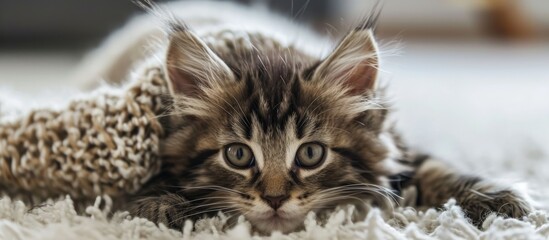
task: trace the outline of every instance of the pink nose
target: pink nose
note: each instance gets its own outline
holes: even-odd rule
[[[263,195],[262,198],[265,201],[275,210],[276,210],[282,206],[282,205],[289,197],[288,195],[284,195],[272,196]]]

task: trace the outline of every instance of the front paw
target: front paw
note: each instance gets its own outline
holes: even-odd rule
[[[476,226],[481,226],[486,217],[491,213],[496,213],[502,216],[512,218],[520,218],[529,214],[533,210],[529,202],[519,195],[510,190],[505,190],[490,192],[482,192],[471,190],[471,193],[465,198],[459,201],[467,217],[469,217]]]
[[[183,228],[184,220],[181,215],[184,208],[188,207],[188,202],[183,198],[175,194],[168,194],[155,197],[145,197],[133,202],[133,203],[129,210],[131,215],[146,218],[151,221],[158,224],[161,223],[170,228],[177,229]]]

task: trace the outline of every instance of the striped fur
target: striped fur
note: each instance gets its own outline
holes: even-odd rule
[[[499,211],[513,217],[524,215],[529,209],[528,203],[508,188],[501,188],[475,177],[464,176],[447,169],[439,163],[414,154],[407,149],[386,119],[389,109],[382,100],[383,93],[376,88],[377,69],[379,63],[377,47],[370,28],[360,27],[352,30],[325,60],[316,59],[290,46],[286,46],[272,39],[256,33],[223,31],[201,40],[184,27],[174,28],[168,49],[165,72],[171,84],[172,95],[166,100],[174,104],[163,120],[168,136],[162,142],[163,170],[136,198],[133,213],[180,229],[185,219],[192,219],[222,211],[232,217],[243,215],[261,232],[281,231],[288,232],[300,228],[307,212],[328,210],[340,204],[351,203],[364,210],[364,202],[385,208],[400,203],[408,203],[418,206],[439,206],[453,196],[463,205],[475,222],[479,222],[487,211]],[[308,142],[317,142],[326,147],[326,158],[320,167],[313,169],[301,169],[295,162],[296,152],[300,145]],[[248,169],[234,169],[223,160],[223,148],[232,143],[247,144],[255,156],[256,164]],[[277,211],[262,199],[263,195],[288,197]]]

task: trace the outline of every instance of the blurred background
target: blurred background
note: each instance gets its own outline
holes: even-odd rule
[[[402,41],[404,57],[416,58],[416,51],[424,53],[427,58],[439,51],[446,54],[464,54],[469,51],[476,56],[482,53],[476,51],[486,51],[490,54],[508,54],[507,58],[515,58],[516,49],[524,49],[526,45],[546,49],[541,51],[546,54],[549,42],[549,0],[388,0],[383,2],[384,6],[377,32],[381,39]],[[46,82],[37,80],[37,76],[54,79],[60,83],[71,84],[64,81],[71,70],[85,52],[99,45],[102,39],[114,30],[121,27],[130,17],[142,11],[130,0],[96,0],[92,1],[76,0],[18,0],[0,0],[0,80],[3,84],[10,78],[10,84],[28,91],[28,87],[36,88]],[[375,1],[361,0],[239,0],[246,4],[264,4],[276,11],[313,26],[321,32],[332,31],[341,24],[369,11]],[[534,49],[533,58],[542,57],[537,55],[538,49]],[[506,60],[499,57],[490,60]],[[28,66],[32,66],[33,71],[28,71]],[[536,59],[522,59],[529,62]],[[537,71],[534,65],[530,71]]]
[[[380,38],[388,41],[397,40],[402,42],[403,59],[397,60],[406,62],[408,58],[418,60],[418,54],[428,59],[438,57],[445,58],[456,55],[464,57],[470,52],[472,60],[482,63],[501,60],[508,61],[512,59],[526,61],[533,64],[528,71],[538,72],[540,67],[546,67],[547,61],[540,65],[535,63],[549,58],[544,58],[549,48],[549,0],[388,0],[383,2],[384,6],[377,31]],[[29,91],[39,90],[47,81],[36,79],[50,79],[59,83],[72,84],[65,80],[84,53],[100,44],[101,40],[114,30],[121,27],[130,17],[142,11],[130,0],[97,0],[91,1],[79,0],[0,0],[0,84],[8,81],[14,88]],[[375,1],[364,0],[238,0],[246,4],[264,4],[276,11],[313,26],[321,32],[331,31],[340,26],[341,22],[349,21],[370,10]],[[493,54],[498,57],[492,59],[478,59],[478,57]],[[522,56],[522,50],[532,50],[531,56]],[[32,66],[32,71],[28,71],[28,66]]]
[[[389,0],[381,2],[385,5],[376,31],[382,44],[399,48],[382,61],[383,79],[390,82],[391,100],[398,111],[398,124],[413,146],[479,174],[502,178],[514,177],[519,181],[541,184],[549,181],[549,98],[549,0]],[[142,11],[129,0],[47,0],[0,0],[0,89],[7,89],[22,96],[34,97],[46,92],[57,92],[56,97],[63,97],[61,89],[75,89],[77,82],[69,81],[72,71],[86,52],[96,47],[112,31],[120,27],[132,16]],[[304,23],[311,25],[320,32],[332,31],[370,10],[375,1],[363,0],[244,0],[245,4],[261,4]],[[549,190],[545,186],[544,191],[549,197]]]

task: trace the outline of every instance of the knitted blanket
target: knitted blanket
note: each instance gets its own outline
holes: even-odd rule
[[[75,198],[93,198],[98,195],[105,194],[115,197],[135,192],[152,176],[159,170],[160,164],[158,160],[158,143],[162,133],[162,128],[156,119],[163,109],[160,96],[167,91],[159,69],[152,68],[135,75],[140,76],[129,83],[122,93],[118,91],[97,93],[94,97],[72,100],[66,107],[59,110],[43,109],[35,109],[18,117],[10,116],[10,112],[0,112],[0,192],[27,199],[44,199],[69,194]]]

